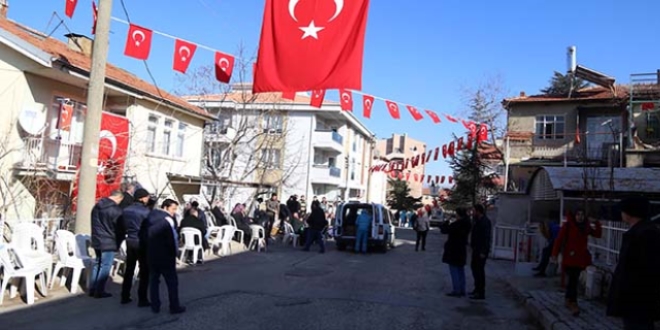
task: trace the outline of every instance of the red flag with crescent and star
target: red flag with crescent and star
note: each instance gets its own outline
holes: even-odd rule
[[[234,64],[235,58],[231,55],[216,51],[215,56],[215,71],[216,79],[221,82],[226,83],[230,82],[233,71]]]
[[[94,35],[96,34],[96,30],[98,15],[98,9],[96,4],[93,0],[92,2],[93,19],[93,23],[92,30],[91,34]]]
[[[459,139],[458,137],[457,144],[457,148],[456,146],[457,151],[459,151],[463,149],[464,143],[464,139],[465,138],[461,137]]]
[[[73,17],[75,10],[77,6],[78,0],[66,0],[65,9],[65,15],[71,18]]]
[[[352,92],[349,90],[344,89],[340,89],[339,92],[340,95],[341,109],[345,111],[353,111],[353,103]]]
[[[447,146],[446,144],[442,146],[442,150],[443,158],[446,158],[447,156],[448,151]]]
[[[451,184],[453,183],[453,178],[454,177],[450,176],[448,178],[448,183]]]
[[[392,101],[386,100],[385,102],[387,107],[390,114],[393,119],[400,119],[400,112],[398,104]]]
[[[173,70],[181,73],[185,74],[196,51],[197,47],[195,44],[180,39],[176,39],[175,44],[173,62]]]
[[[457,123],[458,121],[459,120],[447,114],[444,116],[448,119],[447,120],[453,123]]]
[[[99,139],[98,160],[96,190],[96,200],[110,195],[112,191],[119,189],[123,178],[124,167],[127,157],[127,152],[129,144],[129,122],[127,118],[103,111],[102,115]],[[76,178],[72,193],[74,211],[77,196],[79,173]]]
[[[422,118],[423,120],[423,115],[413,106],[407,105],[406,107],[415,121],[420,121]]]
[[[434,111],[430,110],[425,110],[425,111],[430,118],[432,119],[433,123],[437,124],[441,123],[441,121],[438,115]]]
[[[455,145],[454,141],[451,141],[448,146],[448,150],[447,152],[449,156],[454,157],[455,153]]]
[[[325,0],[266,0],[259,46],[257,71],[253,86],[253,92],[275,92],[285,90],[322,90],[343,88],[357,90],[362,90],[362,72],[364,43],[369,0],[335,1]]]
[[[59,130],[70,131],[70,128],[73,116],[74,110],[73,104],[62,102],[60,105],[60,114],[58,124],[57,126]]]
[[[487,125],[482,123],[482,124],[479,125],[478,132],[477,142],[480,143],[488,140],[488,127]]]
[[[144,60],[148,59],[151,47],[152,35],[152,30],[145,28],[132,24],[130,25],[125,46],[124,55],[135,58],[140,60]]]
[[[439,149],[441,148],[437,147],[435,149],[434,155],[433,159],[434,157],[434,161],[437,161],[439,157]]]
[[[373,106],[374,101],[375,97],[368,95],[363,95],[363,116],[366,118],[370,118]]]
[[[317,108],[321,108],[322,107],[326,91],[324,90],[316,90],[312,91],[312,96],[310,101],[310,105]]]

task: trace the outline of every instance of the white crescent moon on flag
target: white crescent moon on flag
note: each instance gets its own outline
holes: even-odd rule
[[[300,1],[301,0],[289,0],[288,7],[289,14],[293,20],[297,22],[298,20],[296,16],[295,11],[296,7]],[[344,0],[334,0],[336,6],[336,10],[333,16],[330,18],[328,22],[330,22],[337,18],[341,13],[343,10],[344,4]]]
[[[295,14],[295,10],[297,5],[300,0],[289,0],[288,9],[289,9],[289,13],[292,19],[297,22],[298,20]]]
[[[182,61],[186,61],[189,56],[190,56],[191,52],[191,51],[188,46],[184,46],[186,45],[179,47],[179,54],[181,55]],[[185,56],[184,54],[185,52]]]
[[[366,99],[368,100],[364,100],[366,101],[364,102],[366,107],[371,108],[372,104],[372,101],[370,99]]]
[[[228,59],[224,57],[223,56],[218,62],[219,67],[224,71],[226,72],[227,68],[229,68],[230,64]]]
[[[398,112],[399,110],[398,106],[394,103],[391,103],[389,107],[392,111],[394,111]]]
[[[351,94],[350,96],[347,92],[343,92],[341,96],[342,100],[344,100],[348,102],[352,101],[351,100]]]
[[[330,22],[337,18],[343,10],[344,4],[344,0],[334,0],[334,1],[336,5],[336,10],[334,14],[330,19],[328,22]]]
[[[145,40],[146,36],[145,36],[144,32],[143,32],[139,30],[135,30],[132,34],[132,38],[135,42],[136,45],[139,46],[141,42]],[[136,36],[140,36],[141,37],[139,41]]]
[[[110,158],[114,158],[117,148],[117,140],[114,134],[111,132],[107,130],[102,130],[99,135],[100,140],[102,139],[106,139],[111,142],[112,148],[112,152]]]

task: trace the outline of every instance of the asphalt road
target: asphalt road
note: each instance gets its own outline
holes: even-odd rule
[[[355,255],[350,252],[337,252],[332,245],[325,254],[318,254],[318,247],[313,247],[312,252],[303,252],[288,246],[274,246],[266,253],[242,253],[181,270],[179,277],[182,303],[188,308],[187,313],[175,316],[167,315],[166,294],[163,283],[161,296],[164,300],[164,312],[158,315],[132,305],[120,306],[118,297],[100,300],[91,299],[83,295],[75,296],[65,293],[63,299],[49,299],[32,307],[6,312],[0,308],[0,329],[240,329],[244,330],[313,329],[433,329],[539,329],[521,304],[517,302],[504,283],[492,278],[487,283],[487,300],[478,302],[444,296],[451,286],[447,266],[441,263],[442,239],[437,230],[430,232],[427,252],[414,252],[413,231],[404,229],[398,231],[397,247],[384,254]],[[110,291],[118,296],[119,285],[111,285]],[[468,270],[468,289],[471,289],[471,275]]]

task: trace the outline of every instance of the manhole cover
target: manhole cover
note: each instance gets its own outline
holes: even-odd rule
[[[332,271],[326,270],[328,269],[314,268],[296,268],[294,269],[289,271],[284,274],[288,276],[301,277],[314,277],[323,276],[331,273]]]

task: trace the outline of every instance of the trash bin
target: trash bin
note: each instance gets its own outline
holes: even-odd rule
[[[586,267],[585,295],[587,298],[592,299],[599,298],[601,294],[601,290],[602,274],[597,268],[593,266]]]

